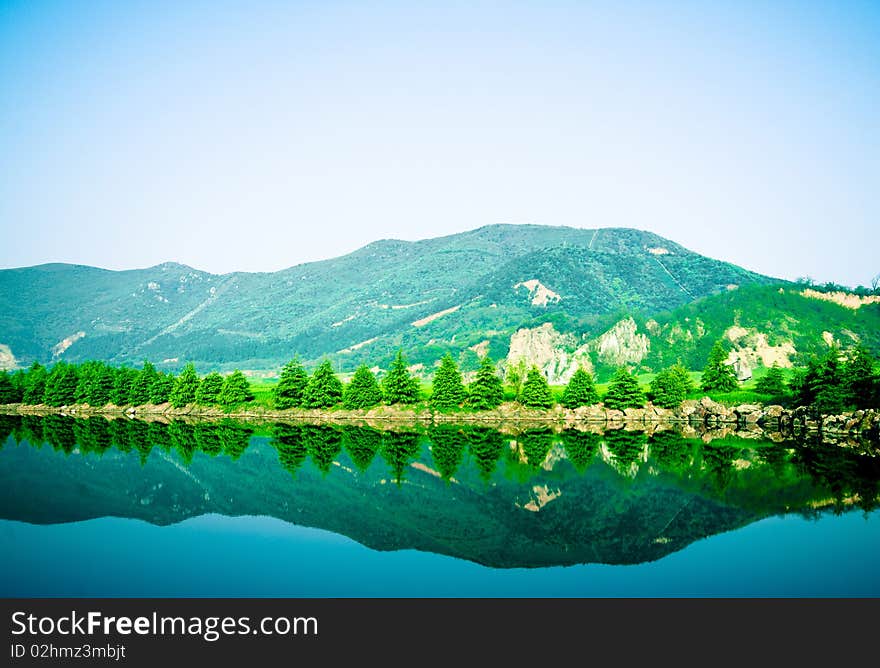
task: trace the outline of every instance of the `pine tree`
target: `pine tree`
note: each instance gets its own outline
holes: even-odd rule
[[[808,371],[806,381],[814,398],[813,404],[821,413],[839,413],[845,409],[847,401],[847,393],[844,386],[844,369],[840,359],[840,348],[836,345],[832,345],[825,356],[815,365],[811,365]]]
[[[224,384],[224,380],[222,375],[215,371],[208,374],[204,377],[199,385],[194,401],[198,404],[206,406],[219,403],[219,397]]]
[[[43,402],[48,374],[47,369],[37,362],[33,362],[27,372],[23,399],[23,403],[30,405],[39,405]]]
[[[467,398],[467,393],[463,383],[461,374],[451,354],[447,353],[442,359],[440,366],[433,377],[432,392],[429,402],[433,409],[444,411],[460,407]]]
[[[223,382],[221,390],[217,399],[218,403],[225,407],[231,407],[252,400],[253,398],[249,382],[242,372],[236,369],[233,373],[226,377]]]
[[[101,365],[101,362],[91,361],[87,361],[79,365],[77,386],[74,397],[76,404],[88,403],[88,394],[96,378],[98,370]]]
[[[678,380],[686,396],[696,389],[688,370],[679,359],[669,370]]]
[[[64,362],[59,362],[53,366],[46,376],[45,389],[43,396],[42,403],[51,406],[55,406],[55,387],[62,373]]]
[[[77,384],[77,374],[76,367],[63,361],[57,363],[53,368],[46,382],[46,390],[43,402],[50,406],[57,407],[74,404]]]
[[[304,392],[309,380],[309,376],[296,356],[294,359],[288,362],[282,369],[278,383],[273,390],[273,400],[275,408],[283,410],[294,407],[302,406]]]
[[[528,371],[522,387],[520,401],[524,406],[543,408],[550,408],[553,404],[553,398],[547,380],[544,375],[534,364]]]
[[[344,390],[343,395],[343,407],[350,410],[369,408],[378,404],[382,401],[382,393],[377,380],[372,371],[364,364],[357,368],[351,380]]]
[[[137,406],[149,403],[152,386],[156,379],[157,375],[155,368],[150,362],[145,360],[142,368],[138,373],[132,384],[129,398],[131,405]]]
[[[341,400],[343,392],[343,385],[334,372],[330,360],[325,360],[318,367],[312,375],[305,389],[303,400],[303,405],[308,408],[326,408],[334,406]]]
[[[795,369],[792,373],[787,383],[788,391],[792,396],[795,404],[801,406],[807,406],[812,404],[815,398],[810,388],[808,377],[811,377],[818,365],[818,361],[813,357],[808,362],[807,369]]]
[[[188,363],[184,368],[180,374],[175,380],[169,399],[173,407],[180,408],[193,403],[200,383],[199,378],[192,363]]]
[[[15,403],[15,389],[10,375],[5,371],[0,371],[0,404],[8,404]]]
[[[109,401],[114,388],[115,378],[115,370],[107,364],[103,364],[94,371],[86,392],[86,400],[90,406],[98,407],[106,405]]]
[[[420,388],[418,379],[411,376],[408,370],[406,359],[401,350],[399,350],[389,370],[382,380],[381,385],[385,402],[389,404],[413,404],[419,401]]]
[[[756,392],[770,395],[774,397],[779,397],[785,394],[786,389],[785,384],[784,373],[777,363],[775,362],[767,371],[765,375],[756,382],[755,389]]]
[[[708,361],[701,378],[701,388],[705,391],[729,392],[737,389],[738,383],[733,366],[726,363],[728,356],[721,341],[717,339],[710,353]]]
[[[646,400],[636,377],[630,373],[626,367],[619,367],[612,379],[603,401],[606,408],[617,410],[623,410],[627,408],[635,408],[644,406]]]
[[[158,372],[150,390],[150,394],[149,399],[151,404],[158,405],[168,402],[174,387],[174,379],[172,375],[160,372]]]
[[[131,402],[131,389],[138,375],[137,371],[129,367],[121,367],[115,370],[115,377],[113,389],[110,399],[117,406],[129,405]]]
[[[20,369],[11,375],[11,379],[13,387],[14,395],[13,403],[23,402],[23,398],[26,385],[26,373],[24,370]]]
[[[487,354],[482,359],[474,379],[468,387],[467,405],[477,410],[490,410],[495,408],[503,402],[503,388],[501,379],[497,376],[495,365]]]
[[[566,386],[563,392],[560,403],[567,408],[572,409],[582,406],[587,406],[599,403],[599,396],[595,386],[592,374],[587,371],[582,367],[578,367]]]
[[[851,352],[844,371],[843,378],[845,386],[847,403],[859,409],[869,408],[878,406],[878,377],[876,372],[874,359],[862,345],[858,345]]]
[[[658,406],[665,408],[674,408],[678,406],[683,402],[687,395],[687,390],[682,378],[682,374],[676,372],[672,366],[657,373],[650,384],[650,393],[653,403]]]

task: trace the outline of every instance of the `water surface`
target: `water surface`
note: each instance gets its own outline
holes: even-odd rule
[[[707,442],[666,429],[650,433],[624,430],[502,433],[491,429],[448,425],[416,431],[382,431],[371,428],[284,424],[200,423],[0,416],[0,533],[5,547],[0,560],[0,595],[13,596],[878,596],[880,583],[872,558],[880,547],[880,515],[876,512],[880,463],[857,448],[732,436]]]

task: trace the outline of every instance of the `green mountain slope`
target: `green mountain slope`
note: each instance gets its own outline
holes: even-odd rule
[[[723,337],[734,353],[753,366],[760,365],[767,366],[777,359],[785,367],[787,362],[802,364],[813,354],[821,355],[832,341],[847,349],[859,342],[876,354],[880,351],[880,302],[868,303],[857,308],[849,308],[830,301],[805,295],[803,289],[789,286],[758,286],[752,285],[697,301],[656,317],[653,323],[645,319],[644,326],[654,344],[644,363],[654,368],[661,368],[680,358],[692,368],[699,368],[704,362],[714,341]]]
[[[727,290],[731,285],[769,284],[772,280],[729,264],[703,257],[652,233],[629,229],[585,230],[561,227],[494,225],[456,235],[414,242],[378,241],[341,258],[299,265],[275,273],[235,273],[218,276],[170,263],[147,269],[120,272],[58,264],[0,271],[0,342],[22,366],[32,361],[100,359],[137,365],[144,359],[173,366],[193,359],[201,369],[238,367],[273,369],[296,353],[311,361],[329,354],[345,370],[365,360],[384,365],[398,347],[405,347],[412,361],[429,365],[447,350],[454,350],[467,365],[477,358],[467,347],[482,344],[497,358],[507,355],[511,335],[519,328],[550,320],[570,332],[586,333],[617,313],[636,312],[651,316]]]

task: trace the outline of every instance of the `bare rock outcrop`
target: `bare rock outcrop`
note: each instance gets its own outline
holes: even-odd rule
[[[559,333],[550,322],[535,328],[523,328],[511,335],[509,351],[505,363],[511,365],[523,359],[527,366],[535,365],[543,372],[551,384],[566,384],[580,365],[592,373],[593,367],[586,344],[579,346],[575,335]]]

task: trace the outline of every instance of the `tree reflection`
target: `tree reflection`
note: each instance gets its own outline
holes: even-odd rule
[[[675,485],[686,493],[758,514],[798,511],[815,514],[830,506],[836,512],[857,508],[868,512],[877,508],[880,491],[880,459],[864,455],[858,443],[826,445],[816,439],[778,444],[756,441],[757,448],[742,439],[720,439],[704,444],[668,429],[647,436],[644,432],[619,429],[598,433],[565,429],[558,437],[567,458],[578,472],[605,465],[596,453],[605,452],[607,464],[623,476],[632,477],[650,452],[651,472],[664,471],[663,485]],[[81,420],[61,415],[40,416],[0,416],[0,445],[11,437],[39,448],[44,442],[63,453],[101,454],[113,447],[145,463],[155,446],[165,452],[175,451],[183,463],[189,466],[199,450],[213,457],[222,454],[236,460],[248,447],[255,428],[229,418],[216,422],[146,422],[124,418],[107,420],[99,416]],[[516,438],[517,448],[510,448],[511,437],[489,427],[444,424],[430,426],[426,433],[432,464],[444,481],[456,477],[462,485],[475,484],[471,471],[462,471],[466,450],[483,483],[491,481],[502,456],[509,459],[508,479],[496,480],[499,489],[537,477],[553,476],[586,489],[595,476],[581,478],[544,471],[557,438],[549,429],[528,429]],[[409,467],[420,457],[422,436],[415,431],[384,432],[365,426],[294,425],[279,422],[270,426],[270,445],[277,450],[280,466],[294,476],[308,458],[326,476],[344,449],[356,469],[364,473],[375,461],[377,452],[390,470],[390,478],[401,486]]]
[[[76,435],[74,429],[74,418],[68,416],[52,414],[54,415],[48,415],[43,418],[43,433],[45,440],[56,450],[60,450],[68,454],[72,452],[76,446]]]
[[[130,452],[134,445],[130,442],[128,424],[129,420],[125,418],[118,418],[111,421],[109,426],[109,430],[112,446],[125,453]]]
[[[139,420],[131,420],[128,425],[130,440],[138,454],[142,467],[146,462],[153,446],[150,436],[149,424]]]
[[[77,443],[81,452],[102,454],[111,447],[112,443],[110,423],[105,419],[101,417],[95,417],[85,420],[76,420],[74,423],[74,430]]]
[[[19,429],[21,421],[19,416],[11,415],[0,415],[0,449],[2,449],[10,436]]]
[[[272,437],[269,444],[276,449],[281,466],[293,476],[294,476],[305,460],[308,454],[301,426],[282,423],[275,423],[272,427]]]
[[[382,447],[380,451],[382,457],[391,469],[393,479],[399,486],[402,482],[405,470],[418,456],[420,452],[419,434],[406,432],[383,432]]]
[[[469,451],[479,471],[479,475],[484,481],[488,482],[495,470],[498,462],[509,439],[494,429],[482,427],[473,427],[464,431]]]
[[[762,462],[770,468],[778,478],[782,477],[785,470],[790,464],[790,448],[779,444],[769,444],[755,450],[756,458]]]
[[[228,456],[233,460],[237,460],[249,446],[251,437],[255,431],[248,426],[233,420],[223,420],[219,425],[218,432],[219,438],[223,453]]]
[[[552,431],[543,429],[531,429],[525,431],[516,438],[519,444],[526,463],[533,469],[539,469],[544,462],[552,447],[553,441],[553,435]]]
[[[673,430],[655,432],[648,440],[651,458],[658,467],[666,471],[678,474],[683,474],[691,467],[694,459],[693,453],[697,442],[685,438]]]
[[[729,486],[734,474],[734,461],[740,457],[741,449],[730,446],[705,444],[702,449],[702,459],[703,467],[710,477],[712,483],[717,491],[722,492]]]
[[[461,428],[448,425],[440,425],[429,428],[428,433],[428,438],[431,444],[430,448],[432,457],[435,467],[440,474],[442,479],[449,481],[457,470],[462,460],[466,444],[466,439]]]
[[[156,422],[149,423],[147,432],[150,443],[164,452],[170,452],[172,446],[169,432],[167,424]]]
[[[617,429],[604,432],[604,439],[610,453],[619,466],[625,469],[630,470],[639,463],[644,455],[647,442],[646,432],[636,430]]]
[[[343,445],[350,458],[359,471],[366,472],[381,447],[382,435],[378,430],[369,427],[349,426],[343,430]]]
[[[330,471],[332,465],[342,450],[342,439],[340,431],[333,427],[322,425],[305,425],[302,431],[302,435],[311,458],[316,467],[325,475]]]
[[[192,425],[180,420],[175,420],[170,423],[168,427],[168,432],[170,439],[171,447],[177,451],[183,463],[188,466],[191,464],[196,450],[195,427]]]
[[[571,462],[577,471],[582,473],[592,464],[593,460],[601,445],[602,438],[600,434],[575,430],[563,430],[560,435],[567,459]]]
[[[877,508],[880,477],[880,462],[878,458],[861,456],[834,445],[825,445],[815,439],[808,446],[796,448],[791,459],[797,470],[810,476],[817,484],[828,491],[834,502],[834,512],[838,514],[843,512],[850,504],[854,503],[866,512]]]
[[[22,416],[20,441],[26,441],[38,447],[46,442],[44,426],[44,420],[42,417],[30,415]]]
[[[199,449],[212,457],[221,453],[223,449],[220,436],[220,425],[213,423],[199,423],[194,426],[193,436]]]

